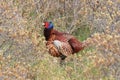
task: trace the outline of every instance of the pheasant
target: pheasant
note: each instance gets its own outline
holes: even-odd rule
[[[72,54],[77,53],[82,50],[84,49],[85,45],[83,45],[83,43],[79,41],[73,36],[67,33],[63,33],[58,31],[54,29],[54,26],[52,22],[45,22],[43,23],[44,29],[44,35],[45,39],[47,42],[46,41],[46,46],[49,51],[49,55],[50,54],[55,57],[60,57],[61,61],[61,62],[65,60],[66,57]]]

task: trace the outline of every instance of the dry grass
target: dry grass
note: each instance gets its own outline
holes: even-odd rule
[[[0,3],[0,80],[119,80],[120,78],[120,21],[120,8],[119,10],[120,1],[118,0],[112,1],[114,0],[105,0],[107,1],[102,0],[96,1],[98,0],[66,0],[64,3],[64,0],[56,0],[58,1],[50,0],[1,0]],[[41,25],[41,23],[46,20],[52,20],[57,29],[61,31],[67,31],[72,34],[76,36],[78,39],[83,41],[89,44],[87,48],[81,52],[75,55],[72,55],[68,57],[64,66],[59,66],[59,59],[53,57],[49,55],[46,49],[45,45],[45,41],[43,35],[43,28]]]

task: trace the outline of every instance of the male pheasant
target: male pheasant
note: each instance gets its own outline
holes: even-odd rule
[[[63,33],[58,31],[54,29],[54,26],[52,22],[45,22],[43,23],[44,29],[44,36],[46,41],[47,41],[46,45],[48,49],[50,54],[55,57],[60,57],[62,62],[64,60],[65,60],[66,57],[72,54],[77,53],[82,50],[83,50],[85,46],[84,46],[82,42],[78,41],[75,37],[67,33]]]

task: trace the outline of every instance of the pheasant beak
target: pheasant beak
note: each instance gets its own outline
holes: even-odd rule
[[[46,28],[50,27],[49,26],[49,22],[43,22],[42,25]]]
[[[42,26],[45,26],[45,23],[42,23]]]

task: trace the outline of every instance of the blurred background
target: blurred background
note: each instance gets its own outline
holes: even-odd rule
[[[120,78],[120,0],[0,0],[0,80],[119,80]],[[59,66],[59,62],[58,58],[52,57],[47,51],[45,44],[45,40],[43,34],[43,27],[41,24],[45,21],[51,21],[54,23],[55,29],[60,31],[69,33],[73,35],[80,41],[85,41],[90,44],[82,51],[75,55],[71,55],[71,56],[67,58],[66,63],[63,67]]]

